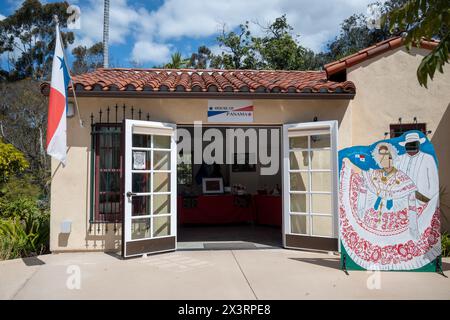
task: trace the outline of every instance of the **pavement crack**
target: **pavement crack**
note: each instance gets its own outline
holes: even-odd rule
[[[39,271],[40,267],[37,267],[34,271],[22,284],[11,297],[10,300],[15,300],[16,297],[19,293],[27,284],[31,278],[33,278],[35,274]]]
[[[239,268],[248,285],[252,292],[256,300],[259,300],[257,296],[248,279],[243,270],[243,269],[240,264],[235,255],[233,250],[231,250],[231,252],[235,261]]]

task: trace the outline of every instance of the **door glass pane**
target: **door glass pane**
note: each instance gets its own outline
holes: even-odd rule
[[[311,151],[311,168],[314,169],[331,169],[331,166],[330,162],[331,158],[331,154],[330,150],[313,150],[315,151]]]
[[[171,137],[169,136],[156,136],[155,134],[154,139],[154,148],[169,149],[170,149],[171,145]]]
[[[332,217],[330,216],[312,216],[313,226],[312,224],[313,230],[313,235],[331,237],[332,235]]]
[[[299,137],[289,137],[289,147],[290,149],[297,148],[308,148],[308,136],[301,136]]]
[[[153,237],[158,237],[170,235],[170,216],[165,216],[163,217],[154,217],[153,220]]]
[[[152,147],[151,146],[151,135],[135,134],[133,134],[132,143],[133,147],[148,148]]]
[[[156,192],[168,192],[171,190],[170,187],[170,173],[158,172],[157,172],[153,174],[153,179],[154,187],[153,191]]]
[[[311,177],[312,191],[316,191],[329,192],[331,191],[331,172],[311,172]]]
[[[314,213],[319,213],[332,214],[331,195],[332,194],[313,194],[311,195],[312,199],[312,210],[310,210]]]
[[[330,143],[330,135],[328,134],[326,135],[312,135],[311,138],[311,148],[329,148],[331,144]]]
[[[293,212],[298,212],[305,213],[309,212],[309,195],[307,194],[292,194],[291,192],[290,197],[290,211]]]
[[[293,170],[303,170],[308,169],[308,161],[309,163],[308,155],[308,151],[294,151],[296,152],[291,152],[289,153],[290,159],[290,169]]]
[[[308,172],[298,172],[294,173],[290,173],[290,190],[293,191],[308,191],[309,181],[309,176]]]
[[[303,215],[291,215],[291,233],[300,234],[309,234],[309,216]]]
[[[136,193],[146,193],[151,192],[151,178],[149,173],[133,173],[132,176],[132,191]]]
[[[158,214],[166,214],[170,213],[170,195],[154,195],[153,198],[153,214],[157,215]]]
[[[132,200],[132,206],[131,208],[132,212],[132,216],[137,216],[150,215],[151,209],[151,200],[150,196],[133,196],[131,202]]]
[[[154,151],[154,170],[170,170],[170,151]]]
[[[149,151],[133,151],[132,154],[132,160],[133,164],[132,169],[135,170],[150,170],[151,168],[151,152]]]
[[[131,222],[131,239],[133,240],[138,239],[149,238],[150,236],[150,218],[139,218],[137,219],[132,219]]]

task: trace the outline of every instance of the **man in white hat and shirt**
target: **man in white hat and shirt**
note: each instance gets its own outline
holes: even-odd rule
[[[429,202],[439,191],[437,166],[433,156],[424,152],[420,151],[420,145],[424,143],[427,139],[421,138],[417,132],[412,132],[405,135],[405,141],[399,142],[400,145],[405,147],[406,153],[399,156],[394,161],[394,166],[399,170],[407,174],[412,180],[416,186],[418,191],[416,193],[416,199],[422,202]]]

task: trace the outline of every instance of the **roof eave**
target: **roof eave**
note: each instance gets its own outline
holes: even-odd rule
[[[218,99],[311,99],[350,100],[354,99],[355,93],[353,92],[343,92],[337,93],[333,92],[323,93],[318,92],[298,93],[268,93],[246,92],[172,92],[120,91],[76,91],[76,97],[91,97],[114,98],[163,98],[174,99],[178,98],[189,99],[199,99],[203,98]],[[68,96],[73,97],[73,95],[70,91]],[[46,89],[42,94],[47,95]]]

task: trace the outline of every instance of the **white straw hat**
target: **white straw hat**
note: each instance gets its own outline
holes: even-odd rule
[[[411,133],[408,133],[405,138],[405,141],[400,142],[399,145],[404,146],[408,143],[410,143],[418,141],[422,144],[427,140],[424,138],[420,138],[419,134],[415,132]]]

